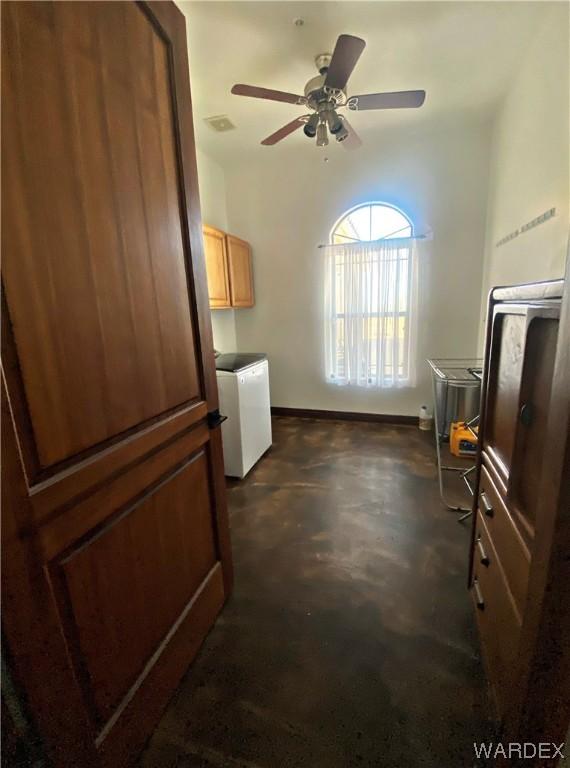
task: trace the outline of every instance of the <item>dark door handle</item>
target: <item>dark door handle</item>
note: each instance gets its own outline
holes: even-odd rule
[[[208,412],[207,417],[207,421],[209,429],[213,429],[217,427],[223,423],[228,417],[221,414],[217,408],[216,410]]]
[[[531,403],[524,403],[521,408],[519,417],[521,422],[525,427],[529,427],[531,425],[533,417],[533,407]]]

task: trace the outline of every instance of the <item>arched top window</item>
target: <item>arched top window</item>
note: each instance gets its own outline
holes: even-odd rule
[[[386,388],[415,385],[417,274],[412,222],[403,212],[392,206],[376,202],[371,202],[348,211],[337,221],[331,232],[331,243],[325,250],[325,360],[327,381],[339,385]]]
[[[375,240],[411,237],[413,233],[413,227],[411,222],[405,214],[396,207],[381,202],[365,203],[356,207],[344,214],[335,225],[331,233],[331,243],[336,244],[375,241]]]

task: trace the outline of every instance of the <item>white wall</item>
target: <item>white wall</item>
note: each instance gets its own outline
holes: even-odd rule
[[[220,165],[198,148],[197,153],[198,180],[202,217],[203,222],[227,232],[227,218],[226,195],[224,173]],[[215,348],[221,351],[228,352],[235,351],[237,347],[234,310],[227,309],[223,310],[211,310],[214,344]]]
[[[250,310],[212,312],[215,346],[221,350],[267,351],[271,362],[273,404],[286,406],[415,414],[419,403],[430,400],[429,381],[423,359],[429,355],[472,355],[481,347],[486,296],[491,285],[559,277],[563,272],[569,224],[569,115],[568,5],[544,3],[545,17],[525,55],[502,103],[498,105],[492,128],[467,119],[439,127],[403,128],[398,135],[379,132],[376,143],[368,138],[363,148],[352,154],[335,145],[327,151],[331,162],[323,164],[323,154],[313,147],[278,145],[219,165],[201,151],[197,152],[203,220],[248,239],[253,245],[256,306]],[[420,258],[420,297],[419,382],[415,390],[381,391],[336,388],[324,382],[322,344],[322,287],[318,243],[326,241],[331,225],[345,209],[367,200],[381,200],[398,205],[412,217],[419,232],[432,229],[435,236]],[[557,208],[557,217],[496,249],[495,242],[552,206]]]
[[[569,9],[567,4],[559,3],[553,7],[550,3],[548,14],[527,51],[521,66],[497,115],[493,131],[485,263],[483,282],[480,343],[482,347],[487,295],[491,286],[563,277],[568,236],[570,199],[569,194]],[[551,207],[556,207],[556,217],[496,248],[496,242]]]
[[[236,313],[237,344],[240,350],[267,352],[270,359],[272,404],[279,406],[415,415],[422,403],[432,401],[426,356],[470,356],[476,352],[484,244],[489,136],[488,125],[464,122],[378,134],[376,141],[368,139],[362,148],[352,153],[335,144],[326,151],[330,162],[323,163],[324,153],[308,142],[307,146],[264,148],[252,156],[225,168],[229,229],[253,245],[256,307]],[[347,208],[370,200],[394,203],[411,217],[418,233],[433,230],[433,241],[423,246],[420,258],[420,325],[417,387],[403,390],[372,390],[336,387],[325,382],[323,361],[322,254],[315,246],[327,241],[332,224]]]

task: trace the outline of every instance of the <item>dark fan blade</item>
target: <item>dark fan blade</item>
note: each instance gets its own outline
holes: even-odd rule
[[[388,109],[401,108],[416,108],[421,107],[425,100],[426,94],[422,89],[415,91],[410,91],[370,94],[356,96],[352,96],[348,99],[347,106],[352,110],[362,111],[363,110]]]
[[[262,145],[271,146],[277,143],[299,128],[308,121],[309,115],[305,115],[295,119],[281,128],[277,131],[266,138],[261,143]]]
[[[325,80],[325,86],[337,89],[344,89],[351,74],[366,44],[364,40],[354,36],[343,34],[338,37]]]
[[[362,141],[349,122],[345,116],[342,116],[342,120],[345,127],[348,131],[348,136],[342,141],[342,145],[345,149],[349,150],[353,150],[358,148],[362,145]]]
[[[285,92],[242,84],[235,84],[231,90],[232,94],[282,102],[294,104],[305,104],[305,97]]]

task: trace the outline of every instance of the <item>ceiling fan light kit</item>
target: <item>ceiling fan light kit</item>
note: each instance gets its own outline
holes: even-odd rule
[[[303,96],[241,84],[233,85],[232,94],[307,106],[313,113],[295,119],[262,141],[263,145],[274,145],[302,126],[306,137],[315,138],[318,147],[328,146],[330,133],[349,150],[361,146],[361,141],[345,116],[338,114],[337,109],[346,107],[352,111],[421,107],[425,100],[425,90],[347,96],[346,88],[348,80],[365,46],[365,41],[358,37],[343,34],[338,37],[333,54],[324,53],[317,56],[314,61],[320,74],[309,80],[305,86]]]
[[[320,122],[317,128],[317,138],[316,143],[318,147],[328,146],[328,137],[326,124],[324,122]]]
[[[314,114],[310,116],[304,126],[304,131],[305,135],[311,138],[315,137],[317,132],[317,128],[319,123],[319,117],[318,113],[314,113]]]

